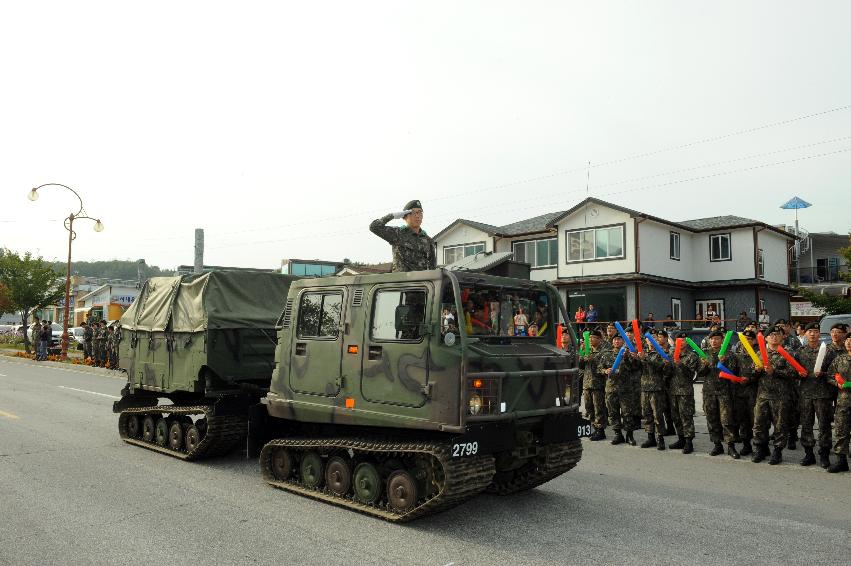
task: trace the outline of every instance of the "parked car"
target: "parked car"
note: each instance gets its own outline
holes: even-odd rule
[[[74,347],[78,350],[82,351],[84,342],[84,329],[81,327],[74,327],[69,329],[69,335],[71,342],[69,343],[69,347]]]
[[[824,316],[820,321],[820,337],[823,342],[830,343],[831,341],[830,332],[830,328],[837,323],[843,323],[851,327],[851,313],[847,314],[837,314]]]

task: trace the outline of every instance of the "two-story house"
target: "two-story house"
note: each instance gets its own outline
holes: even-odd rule
[[[734,216],[726,216],[674,222],[590,197],[569,210],[544,215],[504,226],[497,226],[459,219],[436,235],[439,261],[445,264],[481,251],[513,251],[515,259],[531,264],[531,279],[548,281],[561,289],[570,314],[579,306],[596,305],[601,320],[622,320],[645,317],[650,311],[658,321],[670,314],[677,320],[691,320],[714,312],[727,319],[734,319],[742,310],[755,319],[761,308],[767,308],[772,320],[789,315],[789,248],[793,245],[794,235],[760,221]]]

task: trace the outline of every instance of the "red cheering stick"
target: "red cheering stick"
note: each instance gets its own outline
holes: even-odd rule
[[[677,338],[676,341],[675,345],[674,358],[674,362],[677,363],[679,362],[681,352],[683,344],[683,339],[681,338]]]
[[[808,373],[806,369],[790,354],[781,346],[777,346],[777,352],[781,354],[793,367],[797,371],[801,377],[806,377]]]
[[[763,362],[763,366],[767,369],[771,367],[765,340],[763,333],[758,333],[757,338],[761,357]]]
[[[723,371],[719,372],[719,377],[725,379],[738,383],[742,383],[746,380],[745,379]]]
[[[844,386],[846,382],[842,376],[838,373],[835,374],[835,379],[838,385],[838,387],[842,387]]]
[[[633,335],[638,353],[641,354],[643,351],[643,339],[640,333],[639,326],[637,319],[633,319],[632,324],[633,331]]]

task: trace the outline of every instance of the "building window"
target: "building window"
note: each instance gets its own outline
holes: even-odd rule
[[[624,258],[624,225],[604,227],[583,230],[566,232],[567,250],[567,262],[576,262]]]
[[[718,234],[710,236],[710,261],[731,261],[731,238],[729,233],[727,234]]]
[[[524,242],[513,242],[513,256],[515,261],[529,263],[532,268],[556,267],[558,259],[558,251],[557,238],[530,241]]]
[[[342,306],[342,295],[338,293],[305,293],[301,299],[298,318],[298,337],[303,338],[327,338],[334,339],[339,335]]]
[[[765,279],[764,260],[764,252],[762,249],[758,249],[757,264],[757,274],[758,278]]]
[[[670,232],[670,259],[676,260],[680,260],[680,234],[676,232]]]
[[[695,309],[696,315],[699,320],[708,321],[704,324],[708,326],[711,321],[718,319],[723,323],[725,318],[724,299],[711,299],[709,300],[701,300],[695,301]]]
[[[479,243],[458,245],[459,246],[444,247],[444,265],[448,265],[466,257],[474,255],[485,251],[485,244],[482,242]]]

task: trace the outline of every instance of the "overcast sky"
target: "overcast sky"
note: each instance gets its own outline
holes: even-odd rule
[[[417,197],[425,208],[424,226],[432,235],[460,217],[498,225],[569,208],[589,195],[671,220],[733,214],[774,224],[794,222],[794,213],[778,207],[796,194],[814,205],[800,213],[801,226],[811,231],[848,232],[851,179],[851,4],[847,2],[457,2],[188,2],[27,2],[5,3],[0,24],[0,246],[65,260],[68,242],[61,219],[77,209],[73,195],[61,188],[45,188],[36,203],[26,199],[30,187],[53,181],[78,190],[90,215],[101,218],[107,230],[98,234],[81,221],[73,257],[79,260],[140,259],[167,269],[193,262],[194,228],[206,229],[206,264],[249,267],[278,267],[282,257],[390,261],[390,247],[367,230],[369,222]]]

